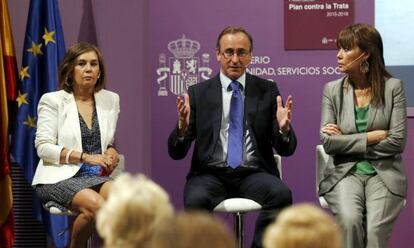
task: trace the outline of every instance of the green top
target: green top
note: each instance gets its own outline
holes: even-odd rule
[[[365,132],[367,127],[369,105],[365,107],[359,107],[355,106],[355,120],[357,131],[360,133]],[[361,160],[356,163],[352,170],[353,173],[361,175],[371,175],[376,173],[375,169],[374,168],[368,160]]]

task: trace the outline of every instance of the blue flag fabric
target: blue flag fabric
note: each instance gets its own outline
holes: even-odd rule
[[[20,81],[19,90],[17,99],[18,107],[15,124],[13,131],[11,147],[11,152],[14,159],[21,167],[27,181],[31,184],[39,159],[34,145],[37,117],[37,106],[40,98],[44,93],[56,90],[58,85],[58,66],[64,57],[65,51],[64,39],[57,0],[31,0],[29,10],[24,43],[22,67],[19,73]],[[69,242],[69,236],[68,232],[60,233],[64,230],[69,229],[69,222],[67,217],[61,216],[53,216],[43,209],[39,199],[33,193],[33,206],[36,216],[44,225],[46,230],[54,242],[56,247],[66,247]]]

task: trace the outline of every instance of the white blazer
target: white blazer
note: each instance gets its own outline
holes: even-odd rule
[[[81,164],[60,164],[60,155],[63,148],[71,149],[81,152],[82,148],[81,134],[77,106],[73,94],[60,89],[60,91],[46,93],[41,98],[38,105],[38,116],[35,146],[40,159],[31,185],[44,184],[53,184],[72,177],[78,172]],[[119,96],[115,93],[103,89],[94,94],[97,114],[101,136],[101,148],[103,153],[108,146],[113,144],[117,121],[120,109],[119,104]]]

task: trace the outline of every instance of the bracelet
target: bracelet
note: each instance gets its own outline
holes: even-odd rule
[[[81,152],[80,158],[80,162],[83,162],[83,158],[84,152]]]
[[[70,149],[67,153],[65,159],[66,164],[69,164],[69,159],[70,155],[73,151],[73,149]]]

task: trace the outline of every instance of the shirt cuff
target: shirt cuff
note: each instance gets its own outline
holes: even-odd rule
[[[289,142],[290,141],[289,134],[285,135],[279,128],[279,132],[281,135],[282,141],[287,142]]]

